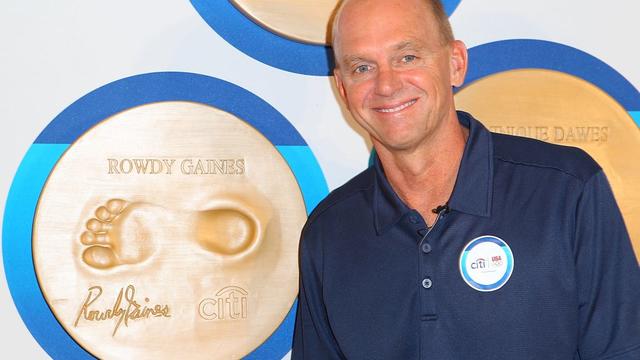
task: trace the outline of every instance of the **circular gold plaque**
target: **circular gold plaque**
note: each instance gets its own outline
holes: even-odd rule
[[[640,147],[640,131],[625,109],[601,89],[579,78],[560,72],[536,69],[524,69],[503,72],[486,77],[472,83],[456,94],[456,104],[458,108],[472,113],[494,132],[524,136],[558,144],[580,147],[590,154],[603,168],[610,182],[624,218],[637,255],[640,260],[640,187],[640,165],[633,156]]]
[[[33,234],[33,256],[39,284],[49,306],[66,331],[84,348],[97,357],[108,359],[240,358],[259,346],[280,324],[293,304],[297,291],[297,248],[299,233],[306,218],[305,206],[294,175],[275,147],[254,128],[232,115],[209,106],[187,102],[164,102],[145,105],[122,112],[100,123],[82,135],[63,155],[51,173],[42,192],[35,216]]]
[[[328,23],[333,10],[337,4],[338,0],[274,0],[270,1],[256,0],[231,0],[235,5],[260,25],[274,32],[295,40],[317,44],[326,44],[327,40]]]

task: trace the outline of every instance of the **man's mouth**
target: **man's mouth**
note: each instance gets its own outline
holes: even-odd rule
[[[417,99],[413,99],[411,100],[396,106],[387,108],[388,107],[380,108],[375,108],[376,112],[389,113],[393,113],[401,111],[411,106],[416,103]]]

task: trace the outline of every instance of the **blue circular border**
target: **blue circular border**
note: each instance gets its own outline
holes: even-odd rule
[[[467,73],[466,84],[460,88],[455,88],[456,92],[470,86],[475,81],[487,76],[510,70],[532,68],[553,70],[569,74],[587,81],[603,90],[618,102],[627,111],[638,126],[640,126],[640,92],[631,83],[612,67],[595,57],[581,50],[565,45],[549,41],[529,39],[511,39],[484,44],[469,49],[469,68]]]
[[[32,227],[37,203],[46,180],[55,165],[67,148],[80,136],[100,121],[135,106],[164,101],[189,101],[210,105],[233,114],[246,121],[258,130],[276,147],[290,167],[301,189],[308,214],[329,191],[321,170],[312,152],[295,128],[276,110],[263,100],[248,91],[226,81],[198,74],[175,72],[164,72],[138,75],[116,81],[99,88],[77,100],[56,117],[40,134],[23,159],[12,183],[5,208],[2,245],[5,274],[16,307],[32,335],[52,358],[77,359],[94,359],[91,355],[77,344],[65,331],[55,318],[43,297],[36,278],[32,255]],[[281,358],[290,350],[294,324],[296,302],[275,332],[259,347],[244,358],[250,359],[268,359]]]
[[[500,238],[490,235],[486,235],[477,238],[468,243],[463,249],[460,259],[459,268],[465,282],[475,289],[481,291],[487,292],[497,290],[503,286],[508,281],[512,274],[514,267],[514,259],[513,254],[509,246]],[[478,283],[472,279],[470,275],[468,274],[465,266],[468,253],[476,246],[482,243],[485,243],[490,242],[500,246],[506,255],[507,267],[505,274],[495,283],[486,285]]]
[[[272,32],[255,23],[238,9],[229,0],[191,0],[192,5],[209,26],[230,44],[247,55],[268,65],[284,70],[301,74],[317,76],[326,76],[331,75],[333,67],[333,56],[330,46],[308,44],[288,39]],[[444,0],[443,4],[446,12],[450,16],[458,6],[461,0]]]

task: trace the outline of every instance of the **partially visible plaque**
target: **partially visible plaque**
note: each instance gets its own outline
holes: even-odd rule
[[[270,1],[256,0],[231,0],[235,5],[257,23],[271,31],[289,38],[300,41],[317,44],[326,44],[327,40],[328,23],[332,13],[338,2],[337,0],[274,0]]]
[[[558,144],[580,147],[590,154],[603,168],[612,186],[617,201],[621,209],[637,255],[640,259],[640,173],[640,164],[634,157],[640,147],[640,130],[626,110],[606,93],[589,82],[565,73],[538,69],[523,69],[498,73],[481,79],[468,85],[456,95],[457,108],[471,112],[494,132],[523,136]]]
[[[97,124],[72,144],[53,169],[40,196],[33,227],[33,254],[37,278],[46,300],[57,319],[76,342],[96,357],[107,359],[184,359],[241,358],[263,343],[275,330],[290,310],[297,294],[297,254],[299,234],[306,218],[305,205],[295,177],[277,149],[252,126],[230,114],[206,105],[174,101],[148,104],[121,112]]]

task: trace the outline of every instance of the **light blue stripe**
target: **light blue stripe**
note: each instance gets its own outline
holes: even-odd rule
[[[295,325],[295,319],[297,307],[297,300],[296,300],[286,317],[275,332],[259,347],[242,359],[245,360],[279,359],[281,359],[291,350],[293,333]]]
[[[306,146],[275,146],[288,163],[295,176],[302,191],[305,203],[307,214],[310,214],[317,205],[328,193],[328,187],[322,172],[311,150]]]
[[[310,214],[316,206],[328,193],[328,188],[322,172],[312,152],[308,146],[284,146],[275,146],[287,162],[297,180],[299,186],[303,195],[307,214]],[[293,305],[286,317],[275,332],[259,347],[243,359],[245,360],[274,359],[280,359],[288,352],[291,347],[294,327],[295,325],[295,316],[297,305],[297,300]]]
[[[54,317],[46,303],[37,282],[32,257],[32,228],[35,211],[41,191],[53,167],[69,145],[65,144],[33,144],[25,156],[14,178],[6,203],[3,227],[3,256],[5,273],[14,302],[23,320],[34,337],[48,354],[55,359],[94,359],[73,341],[63,329]]]
[[[307,214],[310,214],[317,205],[328,193],[328,188],[324,176],[312,152],[308,146],[283,146],[275,146],[287,162],[297,180],[299,186],[303,195]],[[297,306],[297,301],[296,301],[283,321],[275,332],[258,348],[244,358],[246,360],[271,359],[280,359],[288,352],[291,347],[292,340],[295,323],[295,314]]]
[[[639,128],[640,126],[640,111],[629,111],[629,113],[632,118],[638,126]]]

